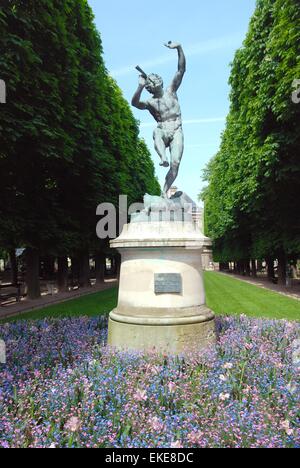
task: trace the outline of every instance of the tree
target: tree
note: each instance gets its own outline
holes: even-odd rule
[[[97,204],[105,201],[117,204],[119,193],[128,194],[131,201],[140,201],[144,190],[159,190],[149,152],[138,137],[138,126],[127,103],[115,82],[109,77],[103,61],[101,40],[94,24],[92,12],[86,0],[3,0],[0,13],[0,60],[1,78],[6,81],[8,93],[7,105],[1,107],[0,126],[2,137],[0,153],[0,174],[5,174],[0,189],[0,214],[3,221],[0,232],[0,245],[9,250],[19,246],[26,246],[27,276],[30,297],[39,297],[38,270],[39,255],[60,257],[61,275],[66,276],[66,256],[78,257],[81,268],[81,284],[87,284],[89,254],[98,248],[99,243],[95,234]],[[60,278],[63,288],[66,280]]]
[[[297,207],[300,194],[300,167],[298,153],[300,138],[300,131],[298,125],[300,108],[291,101],[292,82],[300,73],[298,56],[300,35],[299,28],[300,16],[299,3],[294,0],[259,0],[243,47],[237,52],[234,60],[230,79],[231,89],[231,105],[226,127],[219,152],[209,165],[205,174],[210,186],[202,193],[206,206],[206,221],[208,233],[214,238],[217,258],[225,261],[258,258],[274,257],[279,260],[281,273],[283,272],[287,256],[300,253],[300,213]],[[281,282],[285,281],[284,274],[281,274]]]
[[[1,13],[1,54],[0,63],[2,75],[7,84],[8,96],[7,103],[3,108],[0,122],[2,137],[1,157],[0,161],[1,173],[5,174],[5,180],[1,187],[1,216],[5,221],[1,231],[2,242],[15,248],[19,243],[27,248],[27,278],[29,285],[29,297],[35,297],[39,295],[37,262],[39,251],[44,251],[56,242],[57,224],[60,216],[57,197],[55,175],[58,158],[67,158],[70,151],[70,141],[61,125],[64,114],[59,78],[62,69],[61,64],[56,58],[61,48],[67,47],[64,41],[64,25],[59,16],[60,11],[57,7],[58,2],[50,1],[5,1]]]

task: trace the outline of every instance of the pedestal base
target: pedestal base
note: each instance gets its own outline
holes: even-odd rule
[[[118,249],[122,257],[119,291],[118,306],[110,315],[108,344],[115,348],[140,351],[147,350],[174,354],[203,349],[216,341],[214,315],[205,305],[205,296],[201,260],[201,254],[205,245],[210,245],[210,241],[201,232],[196,230],[192,223],[184,222],[138,222],[125,226],[120,237],[111,242],[111,246]]]
[[[176,310],[164,310],[163,315],[157,317],[157,310],[147,311],[147,315],[139,316],[132,316],[121,313],[116,310],[111,312],[109,322],[109,327],[108,344],[124,350],[128,350],[133,349],[138,351],[153,350],[159,352],[174,354],[178,354],[194,350],[200,350],[216,342],[215,324],[214,315],[211,311],[204,306],[199,306],[201,307]]]

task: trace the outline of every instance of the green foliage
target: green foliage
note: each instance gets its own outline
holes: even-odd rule
[[[300,164],[299,160],[300,132],[299,124],[300,106],[292,102],[292,82],[300,76],[299,46],[300,42],[300,15],[299,2],[295,0],[258,0],[255,13],[251,21],[248,33],[243,46],[236,54],[233,62],[230,80],[231,90],[230,98],[231,106],[220,150],[205,171],[205,177],[209,184],[202,195],[206,205],[206,232],[214,239],[216,256],[223,261],[244,259],[252,256],[258,258],[283,252],[291,255],[300,253]]]
[[[6,105],[1,106],[0,123],[1,138],[0,159],[0,171],[2,175],[0,190],[0,212],[1,218],[0,245],[6,248],[18,246],[31,246],[46,254],[62,255],[95,249],[99,243],[95,234],[97,204],[104,202],[118,203],[118,194],[128,194],[131,201],[140,201],[145,191],[158,191],[153,164],[146,146],[139,139],[138,124],[115,82],[109,77],[103,61],[101,40],[93,22],[93,14],[86,0],[2,0],[0,15],[0,74],[7,84],[8,95]]]

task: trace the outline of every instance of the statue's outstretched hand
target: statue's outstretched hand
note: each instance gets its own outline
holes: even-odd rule
[[[165,44],[165,46],[171,49],[176,49],[180,47],[181,45],[181,44],[177,42],[169,41],[169,42]]]

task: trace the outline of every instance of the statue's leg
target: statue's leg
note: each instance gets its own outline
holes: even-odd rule
[[[184,138],[182,129],[176,130],[176,132],[170,145],[170,149],[171,159],[170,169],[166,177],[166,180],[164,188],[164,196],[166,197],[169,190],[174,183],[178,175],[179,168],[183,154],[184,148]]]
[[[169,167],[169,163],[167,158],[166,155],[166,145],[164,141],[163,135],[163,131],[159,128],[157,128],[154,132],[153,136],[155,149],[161,159],[161,161],[160,165],[164,167]]]

